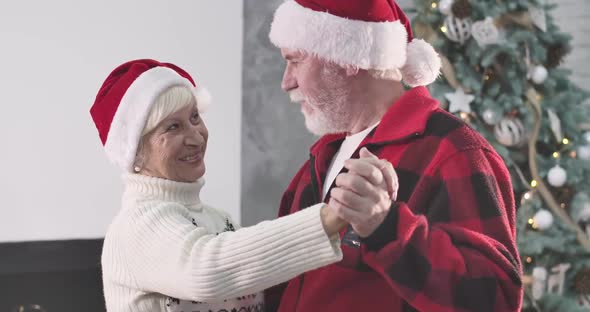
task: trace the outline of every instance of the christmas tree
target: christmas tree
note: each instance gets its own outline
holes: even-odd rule
[[[517,243],[524,267],[523,280],[525,287],[523,311],[590,311],[590,133],[587,124],[590,119],[590,111],[582,104],[589,94],[572,83],[568,78],[571,73],[559,66],[570,49],[571,36],[560,31],[551,17],[553,6],[534,0],[414,0],[415,9],[413,21],[415,36],[431,43],[443,58],[443,76],[430,88],[433,96],[484,136],[504,159],[511,173],[517,207]]]

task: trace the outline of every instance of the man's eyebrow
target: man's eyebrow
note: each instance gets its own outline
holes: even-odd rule
[[[289,61],[298,60],[300,60],[303,56],[299,54],[287,54],[286,56],[285,54],[285,59]]]

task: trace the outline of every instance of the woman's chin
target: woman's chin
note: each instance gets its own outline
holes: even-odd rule
[[[204,163],[201,162],[197,167],[194,167],[188,170],[187,171],[187,177],[186,177],[190,182],[194,182],[203,177],[205,173],[206,169]]]

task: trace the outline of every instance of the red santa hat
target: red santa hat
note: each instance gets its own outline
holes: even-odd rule
[[[305,51],[324,59],[343,66],[351,66],[367,70],[371,69],[386,72],[401,72],[404,82],[411,87],[431,84],[439,75],[441,64],[440,58],[431,45],[424,41],[413,38],[410,22],[405,14],[393,0],[287,0],[277,9],[271,26],[270,37],[272,43],[278,47]]]
[[[173,86],[186,86],[192,91],[195,97],[199,111],[203,111],[210,101],[210,96],[203,87],[197,87],[191,76],[184,70],[170,63],[163,63],[148,59],[140,59],[127,62],[119,66],[110,73],[102,85],[90,110],[91,116],[97,128],[108,158],[114,163],[127,171],[132,172],[137,149],[142,131],[145,126],[151,108],[158,96],[167,89]]]

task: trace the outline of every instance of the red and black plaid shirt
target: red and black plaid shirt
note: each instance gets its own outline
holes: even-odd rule
[[[377,128],[366,137],[352,157],[358,157],[358,150],[364,146],[379,157],[386,159],[392,163],[398,175],[400,187],[398,197],[385,221],[369,238],[359,239],[350,229],[341,233],[344,258],[341,262],[305,273],[289,282],[267,291],[267,307],[272,311],[277,306],[279,297],[281,311],[519,311],[523,288],[521,281],[521,265],[515,242],[515,206],[509,173],[502,159],[480,135],[457,118],[441,109],[424,87],[417,87],[406,92],[388,111]],[[330,162],[344,139],[344,134],[324,136],[312,146],[310,158],[297,173],[283,196],[279,213],[282,217],[320,202],[321,190]]]

